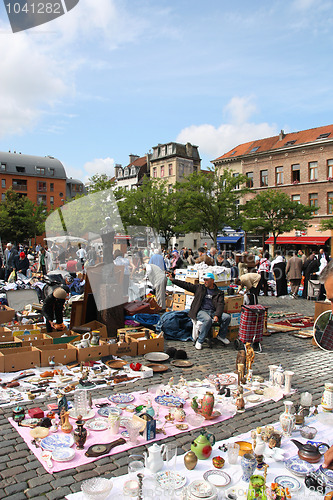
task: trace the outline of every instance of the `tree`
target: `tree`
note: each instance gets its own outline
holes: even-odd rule
[[[114,186],[115,181],[111,178],[105,174],[95,174],[90,178],[89,179],[89,183],[87,189],[88,193],[93,193],[109,189]]]
[[[1,238],[8,241],[22,242],[27,239],[43,234],[45,220],[47,216],[47,209],[42,205],[36,205],[31,200],[24,196],[20,197],[18,193],[14,192],[11,188],[6,191],[6,196],[4,201],[0,203],[0,216]]]
[[[144,226],[152,228],[156,237],[159,235],[163,237],[167,246],[172,236],[176,235],[175,226],[175,212],[174,195],[168,192],[166,181],[158,179],[149,179],[145,176],[142,186],[137,190],[128,191],[121,188],[114,192],[118,203],[118,207],[122,221],[125,226]]]
[[[224,169],[221,175],[216,171],[194,173],[189,176],[182,182],[176,183],[177,207],[177,221],[176,230],[180,232],[198,232],[205,231],[211,238],[214,242],[215,247],[217,244],[217,234],[223,232],[224,227],[229,226],[234,229],[241,227],[243,219],[239,211],[239,200],[248,189],[245,187],[246,177],[242,175],[236,175],[232,170]]]
[[[275,190],[267,190],[257,195],[246,203],[243,210],[246,217],[243,228],[247,231],[254,231],[264,234],[272,233],[274,240],[274,248],[276,245],[277,237],[281,234],[293,230],[304,230],[308,225],[308,221],[312,218],[313,207],[307,206],[291,200],[287,194],[283,192]]]

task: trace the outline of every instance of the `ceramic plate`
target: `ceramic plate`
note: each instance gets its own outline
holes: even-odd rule
[[[246,400],[251,403],[256,403],[261,401],[263,399],[258,395],[252,394],[254,395],[251,395],[247,396]]]
[[[82,416],[82,420],[87,421],[85,420],[93,419],[91,418],[95,417],[95,411],[92,409],[91,408],[85,416]],[[73,409],[69,411],[69,414],[70,418],[77,419],[78,417],[78,416],[75,411],[75,409]]]
[[[196,387],[201,387],[202,385],[202,383],[198,381],[191,381],[187,382],[187,384],[189,387],[198,388]]]
[[[226,374],[215,374],[217,375],[212,374],[207,377],[207,378],[211,383],[216,384],[214,383],[218,380],[221,385],[228,385],[235,384],[236,382],[236,377],[232,375]]]
[[[52,453],[52,458],[54,461],[63,462],[69,461],[73,459],[75,455],[75,450],[71,448],[65,448],[56,448]]]
[[[85,427],[88,429],[95,431],[102,431],[108,429],[108,425],[105,419],[101,418],[95,418],[97,419],[93,419],[86,423]]]
[[[26,418],[21,422],[21,426],[26,427],[34,427],[38,425],[40,421],[40,419],[34,418]]]
[[[110,415],[118,415],[118,416],[122,414],[122,410],[116,407],[102,407],[104,408],[100,408],[97,413],[101,416],[103,417],[107,417]]]
[[[120,369],[128,363],[125,361],[120,360],[116,360],[114,361],[107,361],[106,363],[109,368],[116,369]]]
[[[188,360],[184,360],[178,359],[180,360],[172,360],[170,364],[176,367],[187,368],[192,367],[194,363]]]
[[[154,362],[160,362],[165,361],[169,359],[169,355],[165,353],[161,352],[152,352],[144,355],[144,358],[149,361]]]
[[[114,403],[131,403],[135,398],[132,394],[122,393],[117,393],[119,394],[115,394],[108,397],[109,400]]]
[[[161,373],[169,370],[169,366],[167,365],[153,363],[146,365],[146,366],[152,369],[154,373]]]
[[[58,448],[66,448],[71,447],[74,443],[74,439],[72,435],[70,434],[54,434],[48,436],[41,440],[40,444],[41,446],[44,450],[53,451]]]
[[[168,471],[164,472],[160,472],[156,474],[156,479],[160,486],[165,487],[167,486],[170,480],[169,473]],[[182,487],[186,484],[187,480],[185,476],[179,473],[175,473],[174,478],[175,476],[175,489],[178,489]]]
[[[285,488],[288,488],[291,493],[298,491],[301,487],[300,483],[297,479],[287,475],[282,475],[275,477],[274,482],[277,483]]]
[[[227,486],[230,483],[231,479],[229,475],[223,471],[217,470],[209,470],[203,474],[204,479],[214,485],[214,486],[221,487]]]
[[[181,405],[185,405],[185,400],[179,397],[171,395],[160,395],[155,398],[155,402],[161,405],[169,407],[178,407]]]
[[[301,477],[305,477],[308,473],[315,471],[315,467],[311,464],[307,462],[302,460],[297,455],[290,458],[284,462],[287,469],[288,470],[297,476]]]
[[[329,469],[324,469],[320,464],[319,470],[322,474],[325,479],[325,481],[330,489],[332,489],[333,481],[333,470]]]

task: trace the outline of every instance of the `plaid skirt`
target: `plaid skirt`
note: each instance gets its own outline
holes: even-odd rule
[[[244,343],[253,341],[255,336],[255,342],[261,342],[263,336],[264,324],[266,308],[261,305],[246,305],[241,307],[241,313],[239,331],[239,340]]]

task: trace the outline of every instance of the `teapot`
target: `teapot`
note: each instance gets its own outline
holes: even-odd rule
[[[319,462],[321,458],[323,453],[322,453],[318,450],[322,447],[326,447],[328,449],[324,451],[326,451],[329,449],[329,445],[325,443],[320,443],[316,446],[308,443],[307,444],[303,444],[298,441],[294,439],[290,439],[298,448],[298,455],[301,459],[310,463],[315,463]]]
[[[193,451],[197,457],[197,458],[202,460],[207,459],[210,457],[212,451],[212,447],[215,443],[215,438],[213,434],[208,433],[204,430],[191,444],[191,451]]]
[[[145,467],[146,467],[153,473],[155,473],[161,470],[163,466],[163,460],[162,456],[166,449],[166,445],[164,443],[160,446],[155,443],[147,449],[149,454],[146,452],[144,452],[143,455],[145,459]]]

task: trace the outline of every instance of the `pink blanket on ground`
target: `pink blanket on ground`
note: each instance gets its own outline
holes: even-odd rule
[[[154,441],[159,441],[171,436],[186,432],[176,428],[175,425],[166,424],[165,429],[166,435],[162,434],[158,434],[158,436],[155,440],[147,441],[140,435],[137,444],[133,444],[128,442],[113,449],[107,454],[97,457],[86,457],[85,453],[89,446],[96,444],[109,443],[122,436],[120,435],[111,435],[109,430],[101,431],[88,431],[88,436],[83,450],[77,450],[73,459],[67,462],[60,462],[52,461],[53,465],[52,469],[48,469],[46,463],[41,457],[43,449],[35,447],[32,443],[32,438],[30,434],[30,428],[20,426],[9,417],[9,421],[25,441],[29,448],[47,471],[51,473],[61,471],[78,467],[97,460],[106,456],[110,456]],[[232,418],[233,414],[230,413],[220,416],[212,420],[206,420],[204,424],[207,426]],[[165,406],[160,406],[159,416],[162,421],[169,412],[169,408]],[[134,403],[138,405],[141,404],[143,394],[139,392],[132,392],[135,397]],[[194,413],[190,406],[190,401],[186,401],[184,408],[187,414]],[[99,417],[95,403],[105,402],[108,399],[104,398],[99,400],[94,401],[94,409],[97,417]],[[123,415],[130,416],[134,414],[123,412]],[[73,426],[75,426],[75,419],[70,419]],[[197,428],[189,425],[189,431]],[[62,434],[61,429],[57,433]],[[123,430],[121,427],[120,432]]]

